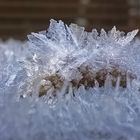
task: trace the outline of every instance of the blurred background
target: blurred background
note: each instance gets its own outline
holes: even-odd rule
[[[140,29],[140,0],[0,0],[0,38],[4,39],[4,40],[9,38],[22,39],[22,40],[26,39],[27,34],[31,32],[36,32],[47,29],[49,22],[50,18],[53,18],[57,20],[62,19],[65,23],[69,24],[72,22],[86,27],[87,32],[92,28],[98,28],[96,29],[104,28],[107,30],[111,29],[115,24],[119,30],[129,31],[136,28]]]

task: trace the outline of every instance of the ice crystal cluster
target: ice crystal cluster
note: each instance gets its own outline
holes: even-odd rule
[[[125,35],[124,32],[117,31],[115,27],[110,31],[106,32],[102,29],[99,34],[94,28],[91,32],[86,32],[83,27],[79,27],[75,23],[68,26],[61,21],[51,20],[48,30],[37,33],[31,33],[28,37],[28,41],[24,42],[9,40],[10,41],[0,43],[0,140],[28,140],[26,139],[35,140],[78,140],[76,139],[85,140],[140,140],[140,54],[140,43],[139,39],[133,39],[139,30],[135,30]]]

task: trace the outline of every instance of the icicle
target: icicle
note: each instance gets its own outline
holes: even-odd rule
[[[109,91],[112,87],[112,79],[111,75],[108,74],[106,78],[104,86],[105,92],[109,92]]]
[[[69,100],[73,98],[73,93],[74,95],[73,90],[73,88],[71,83],[69,83],[68,90],[68,94],[66,94],[65,98],[66,96],[66,100]]]
[[[126,81],[128,90],[129,89],[131,89],[131,82],[129,73],[127,71],[127,75],[125,76],[127,76]]]
[[[99,84],[97,80],[95,80],[95,89],[98,89],[99,88]]]
[[[115,91],[118,92],[119,92],[120,84],[120,75],[119,77],[118,75],[117,80],[115,88]]]
[[[65,96],[67,94],[69,94],[69,89],[68,91],[69,87],[69,82],[68,81],[64,81],[63,87],[62,88],[57,95],[58,99],[62,100],[60,99]]]

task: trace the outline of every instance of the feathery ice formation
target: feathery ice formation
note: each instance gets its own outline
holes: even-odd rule
[[[96,88],[104,87],[109,84],[111,86],[118,89],[121,87],[126,88],[131,84],[133,80],[139,78],[137,75],[137,70],[140,68],[129,64],[133,64],[137,60],[137,56],[130,53],[134,53],[131,42],[136,34],[137,34],[138,30],[133,31],[125,36],[123,32],[117,31],[115,27],[107,33],[102,29],[100,35],[95,29],[91,32],[86,32],[83,27],[80,27],[72,23],[70,26],[65,25],[62,21],[56,22],[58,21],[51,20],[50,26],[47,32],[33,33],[28,36],[29,40],[29,46],[31,49],[33,54],[32,58],[34,65],[30,64],[32,68],[30,73],[28,86],[30,86],[25,93],[26,95],[28,90],[30,95],[34,94],[34,86],[38,87],[37,92],[39,97],[49,94],[57,95],[57,92],[62,93],[62,89],[64,95],[68,93],[70,87],[73,93],[82,85],[86,89],[97,87]],[[133,51],[128,54],[128,50]],[[34,84],[36,85],[29,85]]]
[[[13,139],[18,139],[27,140],[25,139],[35,140],[39,139],[46,140],[60,140],[71,139],[90,140],[94,139],[99,140],[120,140],[124,139],[129,140],[140,140],[140,54],[140,39],[133,39],[139,30],[135,30],[125,35],[124,32],[117,31],[115,27],[107,33],[103,28],[99,34],[94,28],[91,32],[86,32],[83,27],[80,27],[75,24],[68,26],[61,21],[51,20],[50,26],[48,30],[37,33],[33,33],[28,36],[29,41],[25,42],[10,40],[9,41],[0,43],[0,115],[0,139],[8,140]]]

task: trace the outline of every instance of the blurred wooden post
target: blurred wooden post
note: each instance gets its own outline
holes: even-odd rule
[[[47,29],[47,27],[49,23],[50,18],[53,18],[57,20],[61,19],[62,20],[66,23],[68,24],[72,22],[77,23],[80,25],[87,27],[88,30],[91,30],[91,28],[96,28],[98,29],[103,28],[107,29],[107,30],[111,28],[115,25],[120,29],[126,30],[126,31],[130,29],[128,28],[140,27],[140,11],[140,0],[0,0],[0,38],[8,39],[6,38],[12,37],[20,39],[25,39],[27,34],[33,31],[36,32],[38,31]],[[134,6],[130,4],[128,4],[128,1],[136,1]],[[133,16],[133,13],[137,13],[135,14]]]
[[[129,0],[130,9],[129,10],[129,14],[130,16],[129,21],[129,26],[132,28],[140,28],[140,1],[138,0]]]
[[[90,4],[90,0],[79,0],[78,11],[78,16],[76,22],[78,24],[85,27],[88,25],[88,20],[86,15],[88,6]]]

